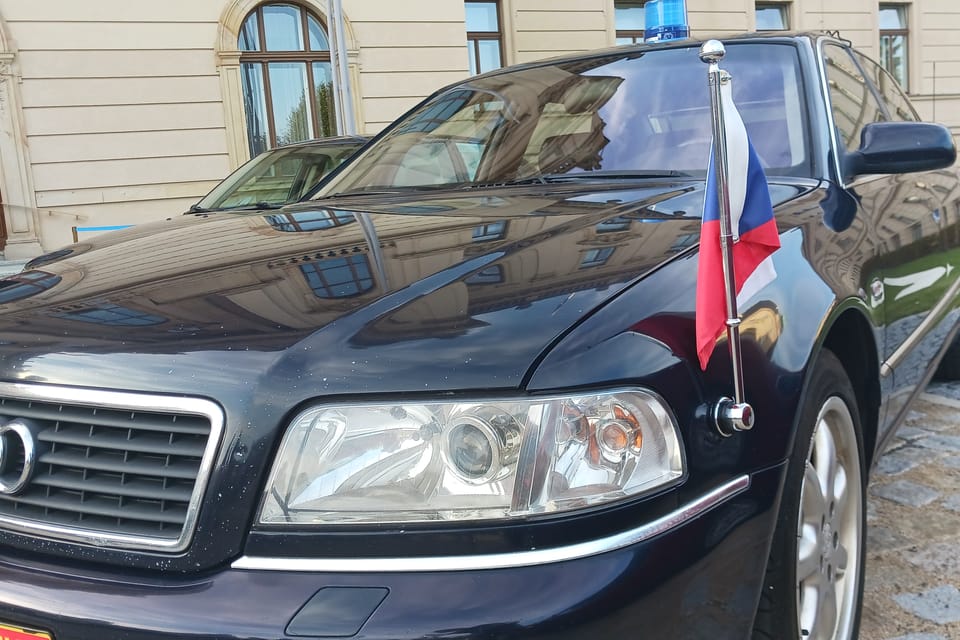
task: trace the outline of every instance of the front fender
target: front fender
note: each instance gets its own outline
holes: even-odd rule
[[[882,324],[863,298],[868,269],[852,269],[840,250],[863,228],[855,224],[840,233],[823,225],[822,192],[816,191],[788,203],[778,214],[782,247],[773,256],[778,278],[741,307],[741,337],[746,399],[756,409],[756,428],[728,439],[718,436],[709,417],[710,406],[720,397],[733,395],[731,366],[725,338],[719,340],[705,372],[700,370],[696,357],[694,309],[698,258],[695,249],[668,262],[633,285],[573,329],[551,349],[528,377],[526,388],[532,392],[600,385],[640,385],[653,389],[668,401],[678,420],[687,446],[691,477],[704,473],[756,471],[784,461],[791,446],[808,369],[837,319],[854,306],[872,328]],[[853,265],[870,261],[866,256],[854,256]]]

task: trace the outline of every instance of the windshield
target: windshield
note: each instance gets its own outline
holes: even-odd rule
[[[424,102],[320,190],[318,197],[344,193],[451,185],[472,186],[528,181],[560,176],[571,178],[632,174],[645,175],[704,174],[712,137],[706,66],[699,58],[697,47],[627,52],[577,61],[538,66],[470,80]],[[734,76],[734,97],[763,164],[771,174],[810,174],[798,53],[792,44],[756,43],[730,43],[722,66]]]
[[[262,153],[229,176],[193,207],[193,211],[205,211],[247,207],[270,208],[300,200],[325,176],[354,152],[361,145],[359,141],[353,144],[324,145],[320,144],[283,147]]]

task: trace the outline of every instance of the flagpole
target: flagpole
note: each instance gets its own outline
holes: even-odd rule
[[[728,179],[728,164],[725,122],[721,99],[721,85],[730,80],[730,75],[718,67],[725,54],[725,49],[722,43],[716,40],[709,40],[700,47],[700,58],[708,67],[714,151],[713,167],[716,180],[721,233],[720,240],[727,316],[726,323],[733,375],[734,399],[723,397],[713,406],[713,415],[719,432],[725,436],[730,436],[737,432],[752,429],[754,422],[754,410],[745,400],[739,327],[741,322],[737,306],[736,289],[732,247],[738,239],[732,228]]]

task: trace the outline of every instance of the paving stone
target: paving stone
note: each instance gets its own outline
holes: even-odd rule
[[[905,419],[908,422],[912,422],[922,420],[926,418],[927,414],[921,410],[911,409],[908,413]]]
[[[930,436],[936,436],[937,434],[932,431],[922,428],[913,426],[905,425],[896,430],[897,437],[910,441],[923,437]]]
[[[935,574],[939,577],[955,576],[960,578],[960,556],[957,552],[957,543],[953,541],[932,544],[904,551],[904,556],[906,560],[918,567]]]
[[[960,550],[960,530],[956,527],[960,514],[960,381],[931,387],[921,397],[879,460],[867,503],[867,563],[862,640],[960,640]]]
[[[886,449],[884,453],[888,453],[902,448],[909,445],[907,441],[898,437],[891,438],[891,440]]]
[[[954,511],[960,512],[960,493],[956,493],[947,497],[943,502],[943,506],[948,509]]]
[[[888,484],[875,486],[871,490],[872,494],[906,506],[923,506],[932,502],[938,498],[940,494],[932,488],[912,482],[903,480],[898,480]]]
[[[884,454],[878,462],[877,468],[880,473],[891,475],[896,475],[907,471],[930,461],[931,455],[931,451],[912,447],[905,447]]]
[[[920,618],[941,624],[960,622],[960,591],[952,585],[944,585],[923,592],[894,595],[893,598],[901,607]]]
[[[937,434],[932,436],[918,439],[913,442],[918,446],[943,451],[960,452],[960,436],[944,435]]]
[[[885,551],[900,548],[910,543],[910,540],[888,527],[882,526],[869,526],[867,534],[867,549],[871,551]]]

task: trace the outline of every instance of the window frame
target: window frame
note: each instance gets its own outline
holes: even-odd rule
[[[346,225],[355,222],[355,217],[352,212],[336,209],[320,209],[281,214],[271,214],[264,217],[277,232],[292,233],[298,233],[303,232],[308,233]]]
[[[502,264],[493,264],[478,270],[463,280],[469,286],[476,286],[502,284],[504,281],[504,270]]]
[[[4,277],[3,286],[0,286],[0,305],[7,304],[42,293],[60,283],[63,279],[60,275],[36,269],[31,269]]]
[[[306,6],[293,0],[263,1],[246,14],[241,23],[238,39],[238,45],[245,24],[255,13],[257,22],[258,49],[254,51],[240,49],[239,64],[242,72],[244,64],[255,64],[260,66],[265,106],[268,138],[266,150],[277,148],[276,126],[269,69],[270,63],[281,62],[301,62],[306,66],[307,94],[310,101],[311,113],[310,123],[315,135],[308,139],[322,137],[323,130],[320,125],[319,107],[316,103],[317,86],[313,71],[313,63],[324,62],[332,64],[332,57],[330,49],[319,51],[310,49],[310,35],[308,18],[312,17],[317,21],[329,45],[330,36],[328,26],[322,17]],[[292,6],[299,10],[304,50],[271,51],[266,49],[266,31],[263,9],[269,6]],[[338,135],[336,117],[332,121],[333,130],[330,135]],[[250,134],[247,130],[246,136],[250,148]],[[333,101],[334,114],[337,108],[336,100]],[[241,88],[244,101],[246,97]]]
[[[376,282],[371,269],[369,256],[365,252],[360,252],[300,263],[299,271],[316,298],[327,300],[336,300],[356,297],[364,294],[375,288]],[[338,282],[332,282],[328,277],[327,272],[346,268],[349,272],[351,278]],[[345,293],[339,293],[335,288],[340,287],[348,288],[351,284],[356,290]]]
[[[758,32],[769,33],[774,33],[782,31],[789,31],[791,28],[790,2],[756,2],[754,7],[755,27]],[[756,22],[756,16],[762,10],[768,10],[771,9],[776,9],[779,13],[782,19],[782,27],[770,29],[761,29]]]
[[[491,222],[485,222],[473,227],[470,240],[474,243],[479,243],[503,240],[506,236],[507,226],[507,220],[498,220]]]
[[[580,258],[579,269],[586,269],[598,267],[605,265],[613,255],[617,247],[604,246],[600,247],[593,247],[582,251]]]
[[[817,62],[821,76],[824,105],[829,126],[830,149],[828,154],[833,158],[829,165],[835,175],[835,180],[844,190],[865,177],[858,176],[850,180],[844,174],[841,158],[846,151],[848,145],[841,138],[833,106],[833,99],[828,71],[826,47],[833,46],[844,51],[847,58],[860,74],[869,94],[878,106],[878,111],[889,121],[887,106],[879,91],[854,54],[853,48],[847,43],[830,38],[822,37],[818,39],[817,54]]]
[[[644,9],[646,4],[647,0],[624,0],[621,2],[614,0],[614,19],[615,41],[628,38],[632,40],[632,45],[645,43],[645,30],[627,29],[618,29],[616,23],[616,15],[617,5],[629,5]],[[628,46],[625,42],[622,46]]]
[[[478,75],[494,69],[482,70],[480,56],[479,41],[487,41],[496,40],[498,44],[499,58],[499,68],[503,68],[506,62],[504,42],[504,34],[503,13],[501,0],[464,0],[464,5],[473,4],[494,4],[496,9],[497,31],[474,31],[466,30],[466,36],[468,56],[472,57]]]
[[[110,302],[102,302],[91,306],[52,314],[56,317],[75,321],[114,327],[151,327],[161,325],[167,322],[168,318],[139,309]]]
[[[909,45],[910,41],[909,4],[901,3],[881,3],[878,8],[878,12],[887,9],[895,9],[903,19],[903,27],[896,29],[879,29],[879,58],[878,62],[883,69],[887,71],[902,88],[904,92],[909,94],[910,71],[909,69],[910,59]],[[903,36],[903,71],[904,75],[903,82],[895,75],[892,54],[893,49],[892,44],[888,49],[889,56],[884,56],[883,47],[884,38],[890,38],[891,41],[898,36]]]
[[[596,234],[616,233],[629,230],[633,220],[623,215],[619,215],[600,222],[595,225]]]

